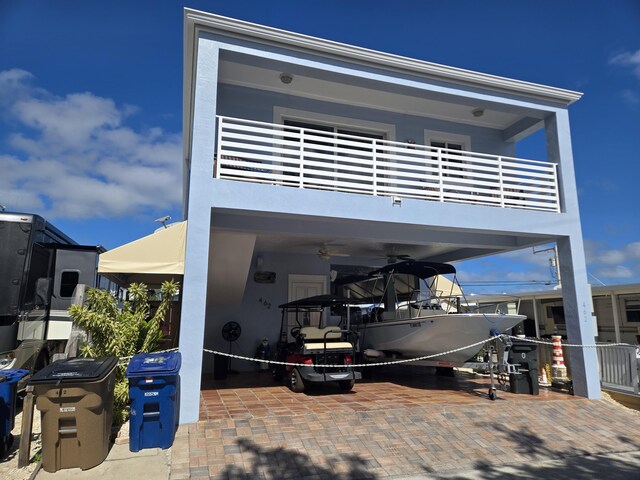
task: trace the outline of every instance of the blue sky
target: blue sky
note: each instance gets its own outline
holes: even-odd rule
[[[368,0],[308,2],[279,0],[189,1],[66,1],[0,0],[0,202],[10,210],[40,213],[80,242],[113,248],[150,233],[158,226],[152,220],[169,213],[175,220],[181,219],[181,149],[183,12],[185,6],[279,28],[433,62],[584,92],[584,97],[570,108],[575,164],[589,273],[606,284],[640,282],[640,215],[637,210],[640,173],[640,3],[636,0],[573,2],[545,1],[410,1],[380,2]],[[495,258],[467,262],[463,279],[470,284],[479,281],[523,282],[551,280],[547,253],[536,254],[526,250]],[[521,145],[518,155],[539,160],[545,156],[539,136]],[[487,290],[532,289],[532,285],[503,284]]]

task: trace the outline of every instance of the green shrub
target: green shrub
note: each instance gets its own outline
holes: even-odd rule
[[[163,336],[160,327],[161,322],[165,317],[174,295],[178,292],[179,283],[172,281],[163,283],[161,289],[161,302],[153,317],[150,317],[150,308],[147,286],[141,283],[133,284],[128,289],[130,300],[123,303],[123,307],[119,308],[117,299],[110,293],[104,290],[92,289],[87,290],[85,306],[74,305],[69,310],[75,321],[89,336],[90,341],[81,348],[80,355],[84,357],[96,358],[106,356],[114,356],[120,358],[130,357],[137,353],[146,353],[156,351]],[[125,375],[127,361],[121,361],[116,370],[116,381],[114,389],[114,423],[123,423],[128,417],[128,382]]]

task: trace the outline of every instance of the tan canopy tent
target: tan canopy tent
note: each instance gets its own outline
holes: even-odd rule
[[[170,224],[152,234],[99,255],[99,273],[117,284],[126,287],[133,282],[143,282],[151,287],[160,285],[163,281],[182,276],[184,272],[184,263],[186,239],[187,221]]]

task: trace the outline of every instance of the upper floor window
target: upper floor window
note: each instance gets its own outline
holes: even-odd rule
[[[364,140],[356,139],[350,140],[352,141],[365,143],[362,148],[351,144],[348,148],[356,150],[370,150],[367,146],[368,142],[364,139],[377,139],[382,140],[385,138],[384,134],[361,131],[351,128],[345,128],[337,126],[286,119],[283,124],[286,126],[315,130],[314,135],[320,139],[309,140],[308,143],[312,144],[327,145],[332,145],[331,139],[335,139],[336,135],[348,135],[362,137]],[[328,139],[325,142],[324,138]]]
[[[470,138],[464,135],[452,134],[445,132],[425,131],[425,145],[430,146],[434,148],[445,149],[442,153],[443,169],[449,171],[445,176],[455,176],[456,171],[462,171],[464,162],[455,151],[466,151],[470,150]]]

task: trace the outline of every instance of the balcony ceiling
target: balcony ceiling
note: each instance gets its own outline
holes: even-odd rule
[[[370,80],[356,78],[294,65],[275,64],[264,60],[252,60],[248,63],[226,58],[220,62],[219,81],[223,83],[309,98],[389,111],[399,113],[427,117],[447,121],[501,130],[506,130],[526,119],[542,119],[542,113],[527,109],[517,109],[512,106],[493,104],[487,102],[473,101],[467,98],[433,93],[413,88]],[[279,77],[282,72],[293,74],[293,81],[287,85],[281,82]],[[471,112],[478,108],[484,109],[484,115],[476,118]]]

